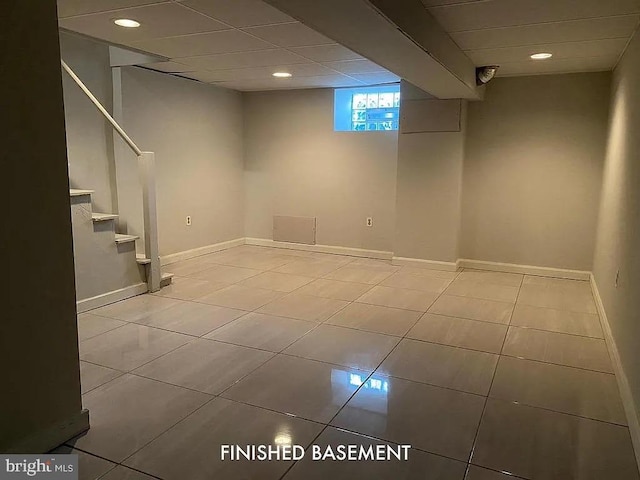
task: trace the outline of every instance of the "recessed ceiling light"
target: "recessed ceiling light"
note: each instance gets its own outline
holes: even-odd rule
[[[140,26],[140,23],[134,20],[130,19],[126,19],[122,18],[124,19],[118,19],[114,20],[114,23],[119,26],[129,28],[136,28]]]
[[[288,72],[276,72],[271,75],[278,78],[287,78],[292,77],[292,74]]]
[[[543,60],[551,58],[553,55],[550,53],[535,53],[530,56],[531,59],[536,60]]]

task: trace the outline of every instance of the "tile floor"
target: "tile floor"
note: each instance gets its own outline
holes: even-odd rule
[[[624,413],[588,282],[479,271],[447,272],[396,266],[384,261],[261,247],[243,246],[173,264],[174,283],[156,294],[132,298],[78,316],[84,406],[90,410],[91,430],[58,450],[79,452],[82,479],[261,479],[427,479],[431,480],[592,479],[640,480]],[[220,462],[219,444],[290,443],[305,445],[368,444],[400,443],[413,445],[408,462],[313,462],[308,457],[298,462]]]

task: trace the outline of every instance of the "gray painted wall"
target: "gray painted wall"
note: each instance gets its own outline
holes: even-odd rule
[[[388,251],[393,249],[397,153],[397,132],[333,132],[333,89],[316,89],[293,91],[248,93],[244,95],[245,134],[245,232],[247,237],[272,238],[272,215],[317,216],[317,243],[321,244]],[[373,227],[367,227],[365,219],[373,216]]]
[[[8,203],[6,225],[12,228],[2,236],[2,250],[8,264],[8,288],[3,289],[2,303],[7,306],[3,312],[0,340],[0,357],[2,365],[2,394],[0,398],[0,453],[13,449],[44,452],[87,428],[86,417],[82,417],[76,320],[70,203],[64,125],[63,99],[55,0],[24,1],[10,0],[0,4],[0,17],[12,19],[0,30],[0,38],[3,48],[0,58],[0,65],[11,64],[11,75],[2,75],[0,82],[3,94],[0,111],[12,120],[3,126],[2,135],[3,152],[10,152],[10,159],[3,158],[2,192],[7,195]]]
[[[113,136],[112,129],[82,91],[66,73],[63,77],[64,103],[69,165],[69,181],[73,188],[94,190],[93,200],[95,210],[107,213],[117,213],[116,189],[113,184],[115,178],[113,168]],[[76,73],[105,107],[110,111],[112,103],[112,84],[108,49],[106,45],[84,39],[78,36],[60,32],[61,56]]]
[[[412,102],[422,102],[409,83],[403,82],[401,93],[403,113],[401,131],[399,135],[395,237],[394,256],[449,262],[455,262],[459,256],[459,242],[465,125],[464,112],[466,105],[450,101],[429,100],[426,105],[418,103],[413,107]],[[418,133],[403,133],[416,127],[425,126],[435,129],[448,128],[459,131],[442,132],[426,131]],[[441,119],[442,113],[452,113],[447,116],[455,119],[456,113],[462,116],[451,125],[444,125]]]
[[[243,237],[243,122],[241,93],[134,67],[125,67],[122,74],[124,127],[141,149],[155,152],[157,171],[157,200],[160,256]],[[129,181],[118,185],[120,197],[139,206],[141,199],[134,154],[127,152],[132,161],[123,163],[131,168],[130,174],[124,176]],[[192,216],[192,226],[186,226],[186,215]]]
[[[614,73],[609,133],[593,272],[603,302],[624,370],[633,395],[637,414],[640,418],[640,299],[638,295],[640,280],[640,192],[640,103],[640,35],[637,31],[635,36]],[[620,270],[619,285],[615,288],[615,275]]]
[[[461,256],[472,259],[591,271],[605,146],[609,101],[610,72],[596,73],[510,78],[498,78],[488,85],[484,101],[469,103],[463,186],[463,204]]]

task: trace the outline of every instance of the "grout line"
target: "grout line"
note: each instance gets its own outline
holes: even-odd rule
[[[471,464],[476,448],[480,430],[486,411],[487,406],[495,378],[498,366],[500,355],[498,355],[491,382],[485,398],[484,406],[479,419],[478,424],[472,445],[472,448],[467,463]],[[524,276],[523,274],[514,304],[509,317],[508,328],[511,324],[512,317],[524,281]],[[506,341],[508,330],[505,334],[500,352],[503,350]]]

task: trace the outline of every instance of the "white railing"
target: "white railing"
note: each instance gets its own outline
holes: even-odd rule
[[[154,152],[143,152],[132,140],[67,64],[61,59],[62,67],[69,75],[109,122],[120,136],[137,155],[139,172],[142,190],[144,243],[145,256],[149,261],[147,273],[147,282],[150,293],[160,290],[161,275],[158,242],[155,178],[155,161]]]

